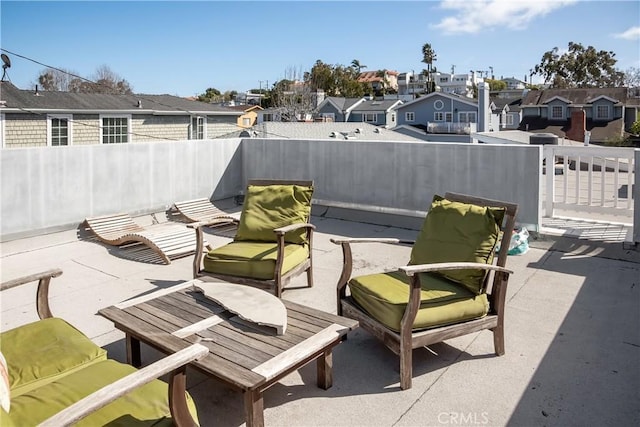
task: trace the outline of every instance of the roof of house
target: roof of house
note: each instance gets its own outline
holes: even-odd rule
[[[356,104],[362,101],[363,99],[362,97],[358,98],[333,97],[332,97],[326,97],[324,101],[317,107],[320,108],[324,105],[322,104],[330,103],[334,105],[338,109],[343,112],[352,107]]]
[[[351,140],[376,141],[388,141],[421,142],[421,139],[408,136],[398,132],[366,123],[344,122],[263,122],[243,131],[224,136],[225,138],[234,137],[244,137],[248,135],[255,138],[286,139],[307,139],[340,141]]]
[[[352,112],[359,111],[386,111],[402,103],[402,101],[398,99],[385,100],[371,99],[366,99],[353,108]]]
[[[439,96],[449,98],[456,101],[464,103],[470,105],[478,107],[478,103],[477,99],[471,98],[466,97],[461,95],[444,92],[432,92],[432,93],[425,95],[419,97],[413,100],[395,107],[397,110],[402,109],[409,106],[413,106],[415,104],[424,102],[429,99],[435,97]]]
[[[380,82],[384,79],[381,75],[383,72],[383,70],[376,70],[376,71],[361,72],[358,77],[358,82]],[[384,70],[387,75],[398,76],[399,73],[396,71],[388,70]]]
[[[22,112],[60,112],[67,111],[114,112],[114,111],[131,113],[136,112],[142,114],[173,114],[178,113],[220,115],[241,115],[241,113],[228,108],[170,95],[154,95],[142,94],[120,95],[89,93],[79,93],[56,91],[39,91],[18,89],[13,84],[3,81],[0,85],[0,100],[5,111]]]
[[[545,118],[541,118],[536,116],[525,116],[521,121],[518,129],[538,133],[552,133],[557,136],[563,138],[570,129],[570,120],[560,121],[550,121]],[[620,118],[610,121],[597,121],[587,118],[586,120],[585,129],[591,133],[590,140],[593,142],[603,142],[613,138],[622,136],[624,128],[624,120]]]
[[[523,96],[518,96],[520,97],[509,98],[495,97],[491,97],[490,101],[495,105],[497,111],[502,111],[508,105],[510,112],[518,112],[521,110],[520,106],[523,100]]]
[[[262,106],[257,105],[243,104],[244,105],[239,105],[227,106],[227,108],[237,111],[248,112],[254,110],[263,110]]]
[[[620,103],[626,105],[640,105],[640,98],[628,96],[629,89],[625,87],[613,87],[611,88],[582,88],[560,89],[555,89],[533,90],[528,92],[522,103],[522,107],[543,105],[555,98],[560,98],[568,101],[574,106],[587,105],[600,97],[607,97]]]

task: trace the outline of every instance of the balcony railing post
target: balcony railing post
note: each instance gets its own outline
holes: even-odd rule
[[[546,175],[546,186],[545,217],[553,217],[553,208],[555,193],[554,183],[555,175],[555,154],[553,145],[545,145],[543,149],[544,166]]]

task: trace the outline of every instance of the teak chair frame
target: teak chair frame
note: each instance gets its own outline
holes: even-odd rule
[[[283,290],[294,277],[306,272],[308,288],[313,286],[313,258],[312,254],[313,244],[313,233],[315,226],[309,222],[293,224],[279,228],[273,230],[277,239],[277,255],[275,269],[273,278],[265,280],[207,272],[203,268],[204,248],[213,249],[208,245],[204,245],[203,227],[208,227],[234,223],[238,224],[240,220],[233,218],[220,218],[212,221],[191,223],[186,226],[194,229],[196,233],[196,248],[193,267],[193,278],[210,277],[233,283],[249,285],[273,291],[277,297],[281,297]],[[298,229],[305,229],[309,248],[309,255],[307,259],[284,274],[282,270],[284,262],[285,234]],[[266,186],[271,185],[288,185],[313,186],[313,180],[281,180],[253,179],[248,181],[248,185]]]
[[[351,244],[375,242],[393,244],[414,244],[414,241],[389,238],[331,238],[332,243],[341,245],[343,252],[343,268],[337,284],[337,314],[359,321],[360,326],[380,340],[392,351],[400,357],[400,386],[402,390],[412,388],[412,350],[460,336],[487,329],[493,332],[495,354],[499,356],[505,354],[504,325],[505,299],[509,276],[513,272],[505,268],[509,243],[514,228],[518,205],[511,203],[455,193],[446,193],[444,198],[453,201],[493,207],[504,207],[506,211],[502,227],[502,236],[500,242],[500,249],[493,265],[478,263],[468,263],[454,262],[420,265],[410,265],[397,269],[409,276],[410,288],[410,296],[402,319],[399,333],[391,330],[371,316],[358,306],[351,297],[346,294],[346,286],[351,278],[353,267]],[[421,288],[418,273],[469,268],[483,269],[493,273],[486,276],[483,288],[488,295],[489,303],[489,313],[482,318],[424,330],[414,331],[412,327],[420,306],[420,294]]]

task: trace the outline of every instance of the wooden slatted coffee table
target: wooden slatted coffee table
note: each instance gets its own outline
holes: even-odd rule
[[[332,349],[341,342],[348,332],[358,327],[359,322],[284,300],[287,311],[287,327],[285,335],[276,335],[274,331],[246,322],[194,289],[200,281],[194,280],[100,310],[99,314],[113,322],[116,328],[125,332],[128,362],[139,367],[141,363],[140,354],[140,342],[144,343],[164,353],[172,353],[198,341],[209,348],[210,355],[192,363],[194,367],[244,393],[246,426],[264,426],[263,391],[288,374],[317,359],[317,385],[325,390],[332,386]]]

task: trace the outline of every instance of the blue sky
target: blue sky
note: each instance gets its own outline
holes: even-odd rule
[[[355,58],[369,70],[421,71],[424,67],[421,51],[423,44],[430,43],[437,55],[436,67],[442,71],[493,70],[496,78],[513,76],[522,79],[541,60],[543,53],[557,47],[565,51],[570,41],[616,53],[618,69],[640,68],[640,1],[512,0],[376,1],[165,1],[17,1],[1,0],[0,5],[0,44],[3,49],[50,66],[67,69],[90,79],[100,65],[106,65],[130,83],[136,93],[190,96],[202,93],[209,87],[225,90],[246,91],[309,71],[317,59],[329,64],[350,65]],[[23,89],[32,87],[44,66],[8,53],[13,64],[7,73],[11,82]]]

